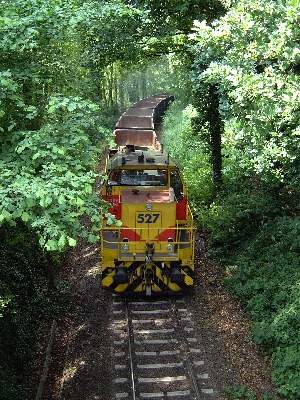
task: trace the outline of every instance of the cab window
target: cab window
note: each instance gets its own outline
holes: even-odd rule
[[[109,185],[128,186],[166,186],[168,183],[168,174],[167,170],[159,169],[151,169],[140,170],[124,169],[122,170],[116,170],[111,172],[109,176]]]

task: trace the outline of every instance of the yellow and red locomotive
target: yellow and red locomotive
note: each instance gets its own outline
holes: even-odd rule
[[[102,286],[118,293],[142,293],[148,296],[157,293],[180,293],[185,289],[194,285],[194,229],[192,213],[189,208],[186,189],[177,166],[163,151],[156,134],[155,128],[172,97],[165,95],[159,95],[142,100],[120,117],[115,130],[117,149],[111,150],[106,165],[106,174],[108,179],[102,190],[102,197],[111,204],[110,213],[123,222],[121,226],[110,226],[104,220],[101,232],[102,278]]]

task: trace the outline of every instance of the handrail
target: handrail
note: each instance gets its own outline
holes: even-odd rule
[[[102,231],[105,230],[117,231],[124,230],[133,230],[131,231],[142,230],[146,231],[153,230],[162,230],[160,231],[167,230],[192,230],[196,230],[196,226],[193,224],[189,225],[191,226],[177,227],[170,227],[166,226],[154,227],[155,228],[149,227],[137,227],[139,228],[132,227],[128,226],[130,227],[124,226],[126,227],[120,226],[111,226],[113,225],[103,227],[102,225],[101,229]]]
[[[117,232],[117,240],[113,241],[105,239],[102,234],[103,242],[112,244],[123,243],[120,239],[120,234],[122,231],[127,231],[129,230],[134,232],[138,231],[141,235],[143,230],[145,232],[154,231],[173,230],[175,232],[184,231],[189,234],[190,240],[186,241],[172,241],[171,243],[175,245],[178,244],[188,244],[193,242],[193,234],[197,228],[193,224],[183,227],[179,227],[177,221],[177,226],[175,227],[152,228],[150,227],[141,228],[121,227],[111,226],[100,229],[104,232],[105,231]],[[163,240],[159,238],[143,239],[142,238],[138,240],[130,240],[129,243],[144,242],[149,242],[147,241],[156,242],[168,242],[168,240]]]
[[[128,243],[132,243],[130,244],[145,242],[150,242],[148,241],[150,240],[142,239],[138,241],[131,241],[127,242],[117,241],[109,241],[105,239],[103,239],[103,243],[116,244],[121,243],[119,244]],[[174,241],[170,242],[174,245],[179,244],[189,244],[193,242],[194,241],[191,240],[187,241]],[[168,243],[167,241],[163,241],[158,239],[151,239],[150,241],[153,242],[157,242],[161,243],[163,242]]]

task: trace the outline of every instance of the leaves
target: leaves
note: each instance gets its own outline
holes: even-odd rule
[[[48,251],[63,251],[66,246],[76,246],[76,237],[85,236],[95,242],[97,237],[100,224],[101,207],[98,198],[92,191],[97,174],[92,172],[97,158],[97,150],[85,130],[92,133],[93,137],[101,137],[98,124],[95,119],[95,111],[99,107],[93,107],[92,103],[76,97],[76,110],[72,112],[63,108],[74,102],[68,98],[59,96],[51,99],[50,103],[55,106],[55,110],[51,116],[53,120],[36,131],[20,131],[16,133],[10,147],[6,146],[6,153],[0,162],[0,166],[2,173],[0,177],[0,223],[11,223],[19,218],[39,233],[41,246]],[[85,214],[89,215],[93,222],[90,234],[86,235],[85,229],[79,222],[80,217]],[[84,112],[83,116],[79,118],[76,112],[78,108]],[[57,117],[62,110],[67,111],[63,116]]]
[[[21,216],[22,221],[24,222],[28,222],[30,216],[29,215],[27,212],[23,212]]]
[[[62,234],[57,243],[59,247],[59,248],[64,249],[66,242],[66,235],[64,234]]]
[[[299,78],[294,72],[292,66],[297,63],[299,29],[296,14],[290,14],[291,7],[297,8],[296,3],[292,5],[269,3],[267,7],[264,1],[245,0],[233,6],[226,15],[209,26],[204,24],[196,24],[194,30],[198,33],[192,37],[199,42],[195,46],[197,74],[195,80],[199,88],[211,83],[218,85],[221,104],[221,112],[226,122],[227,131],[239,131],[239,140],[231,141],[228,149],[225,142],[225,148],[228,154],[237,151],[248,173],[254,172],[260,175],[262,179],[280,182],[291,178],[285,174],[295,162],[295,150],[299,144],[298,139],[292,137],[300,122],[297,110],[300,104]]]
[[[69,236],[68,241],[69,246],[74,247],[75,247],[77,242],[76,241],[76,240],[70,237]]]

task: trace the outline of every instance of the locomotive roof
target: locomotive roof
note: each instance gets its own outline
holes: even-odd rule
[[[108,169],[129,168],[133,168],[137,167],[140,169],[148,169],[168,167],[175,167],[176,165],[171,159],[167,153],[147,148],[139,148],[134,151],[128,152],[118,152],[111,157],[108,162]]]

